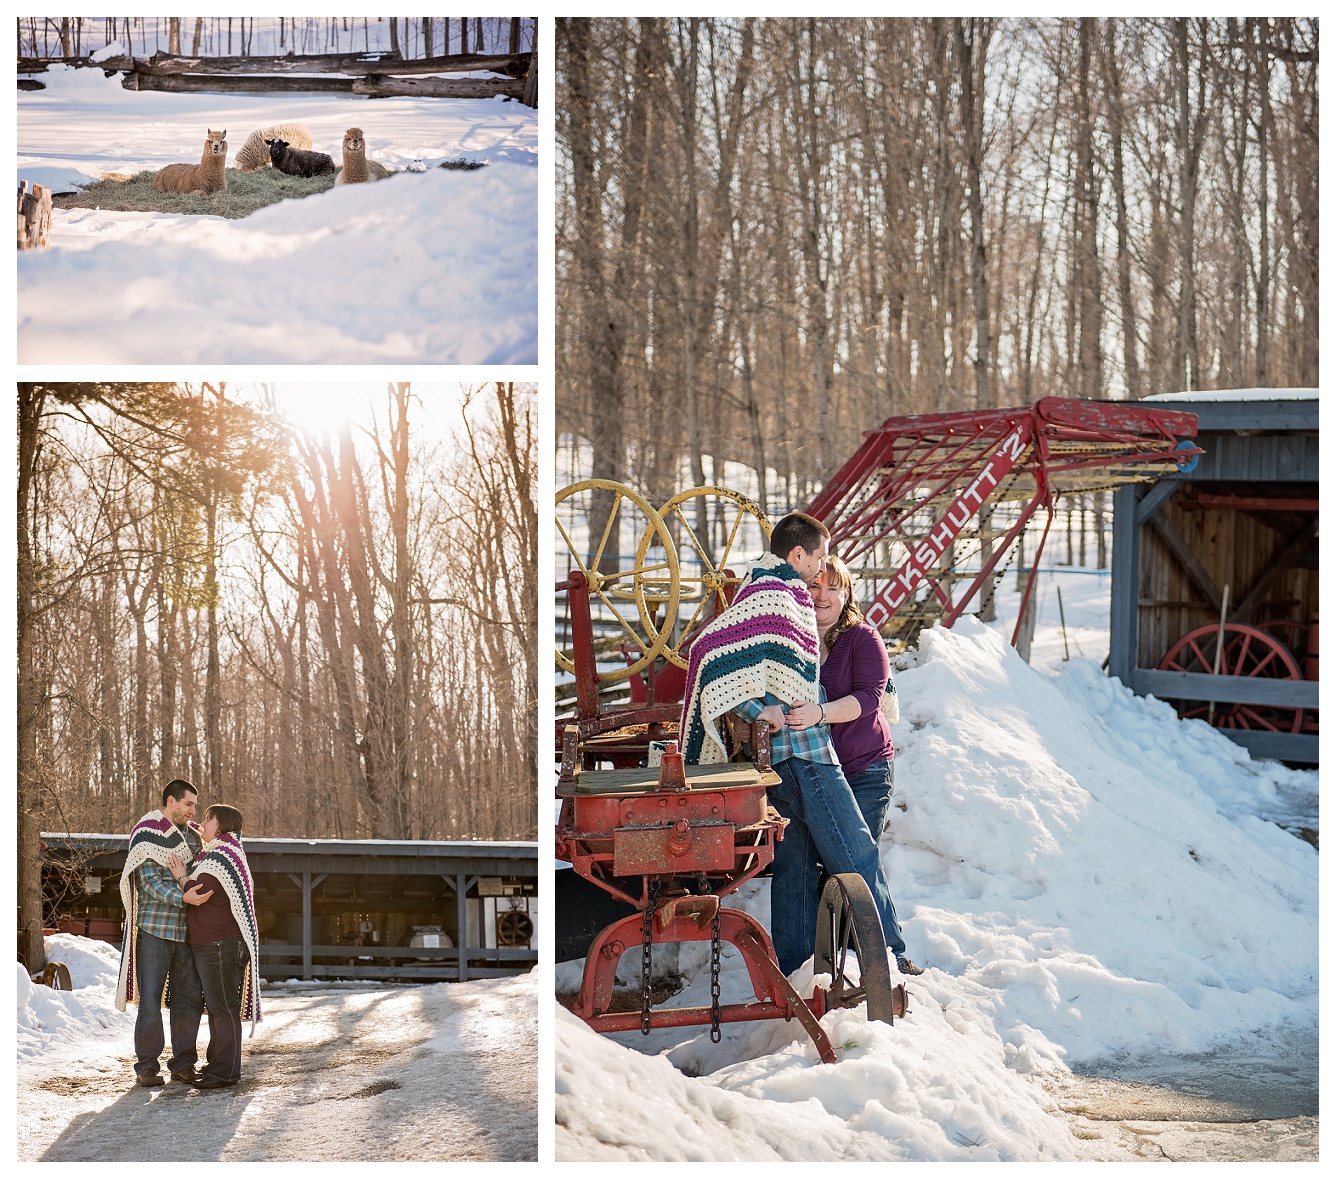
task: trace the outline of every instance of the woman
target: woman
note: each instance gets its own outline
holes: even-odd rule
[[[210,1031],[205,1067],[194,1083],[201,1089],[235,1086],[240,1078],[242,1021],[249,1018],[253,1026],[260,1018],[257,961],[258,941],[253,898],[253,886],[241,840],[243,817],[236,808],[217,803],[206,810],[201,832],[205,842],[189,876],[178,859],[168,863],[174,877],[184,890],[187,907],[187,939],[203,989]]]
[[[788,724],[799,729],[815,723],[829,723],[836,753],[860,809],[875,839],[882,831],[893,788],[893,743],[882,699],[887,697],[887,710],[896,709],[891,719],[898,718],[888,654],[880,634],[863,619],[862,611],[853,599],[851,571],[839,557],[830,555],[825,568],[810,585],[820,639],[820,681],[825,703],[799,705],[788,712]],[[896,962],[902,974],[919,975],[923,971],[900,951]],[[899,940],[899,930],[887,930],[888,943],[894,946]]]

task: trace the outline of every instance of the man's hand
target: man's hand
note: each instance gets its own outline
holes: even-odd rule
[[[784,710],[779,704],[764,706],[756,719],[764,721],[770,726],[772,731],[783,728],[786,722]]]
[[[183,894],[183,900],[188,904],[197,906],[205,903],[213,894],[212,890],[200,893],[200,885],[197,881],[190,889]]]
[[[822,706],[818,703],[800,701],[794,703],[790,708],[787,715],[787,726],[794,730],[804,730],[820,723],[822,715]]]

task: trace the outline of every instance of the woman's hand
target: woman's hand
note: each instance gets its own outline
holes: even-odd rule
[[[183,900],[188,904],[197,906],[205,903],[213,894],[212,890],[202,893],[199,891],[201,886],[197,882],[192,885],[190,889],[183,894]]]
[[[169,870],[175,880],[179,883],[184,879],[186,875],[185,866],[178,856],[174,855],[169,856],[166,863]]]
[[[789,708],[787,716],[787,727],[796,730],[803,730],[819,724],[822,720],[823,708],[819,703],[807,702],[797,702]]]

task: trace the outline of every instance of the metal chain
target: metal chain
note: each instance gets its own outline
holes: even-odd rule
[[[711,1042],[717,1044],[721,1041],[720,1020],[721,1015],[720,994],[720,971],[721,949],[720,920],[720,907],[716,906],[712,924],[711,957],[711,1015],[710,1036]]]
[[[659,881],[652,881],[647,887],[647,903],[642,916],[642,967],[641,990],[641,1035],[648,1035],[651,1029],[651,986],[650,982],[652,966],[652,926],[661,886]]]

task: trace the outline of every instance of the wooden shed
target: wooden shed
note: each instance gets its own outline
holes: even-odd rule
[[[1109,671],[1137,692],[1172,701],[1182,715],[1204,718],[1255,755],[1314,765],[1318,759],[1318,392],[1313,389],[1246,389],[1164,395],[1147,399],[1198,415],[1198,443],[1205,451],[1193,467],[1150,484],[1126,486],[1115,492]]]
[[[453,981],[521,973],[536,965],[537,844],[532,842],[247,839],[244,844],[255,883],[262,974],[270,978],[394,979],[420,981]],[[43,882],[48,918],[65,930],[120,942],[123,913],[118,884],[128,848],[128,836],[100,834],[44,834]]]

